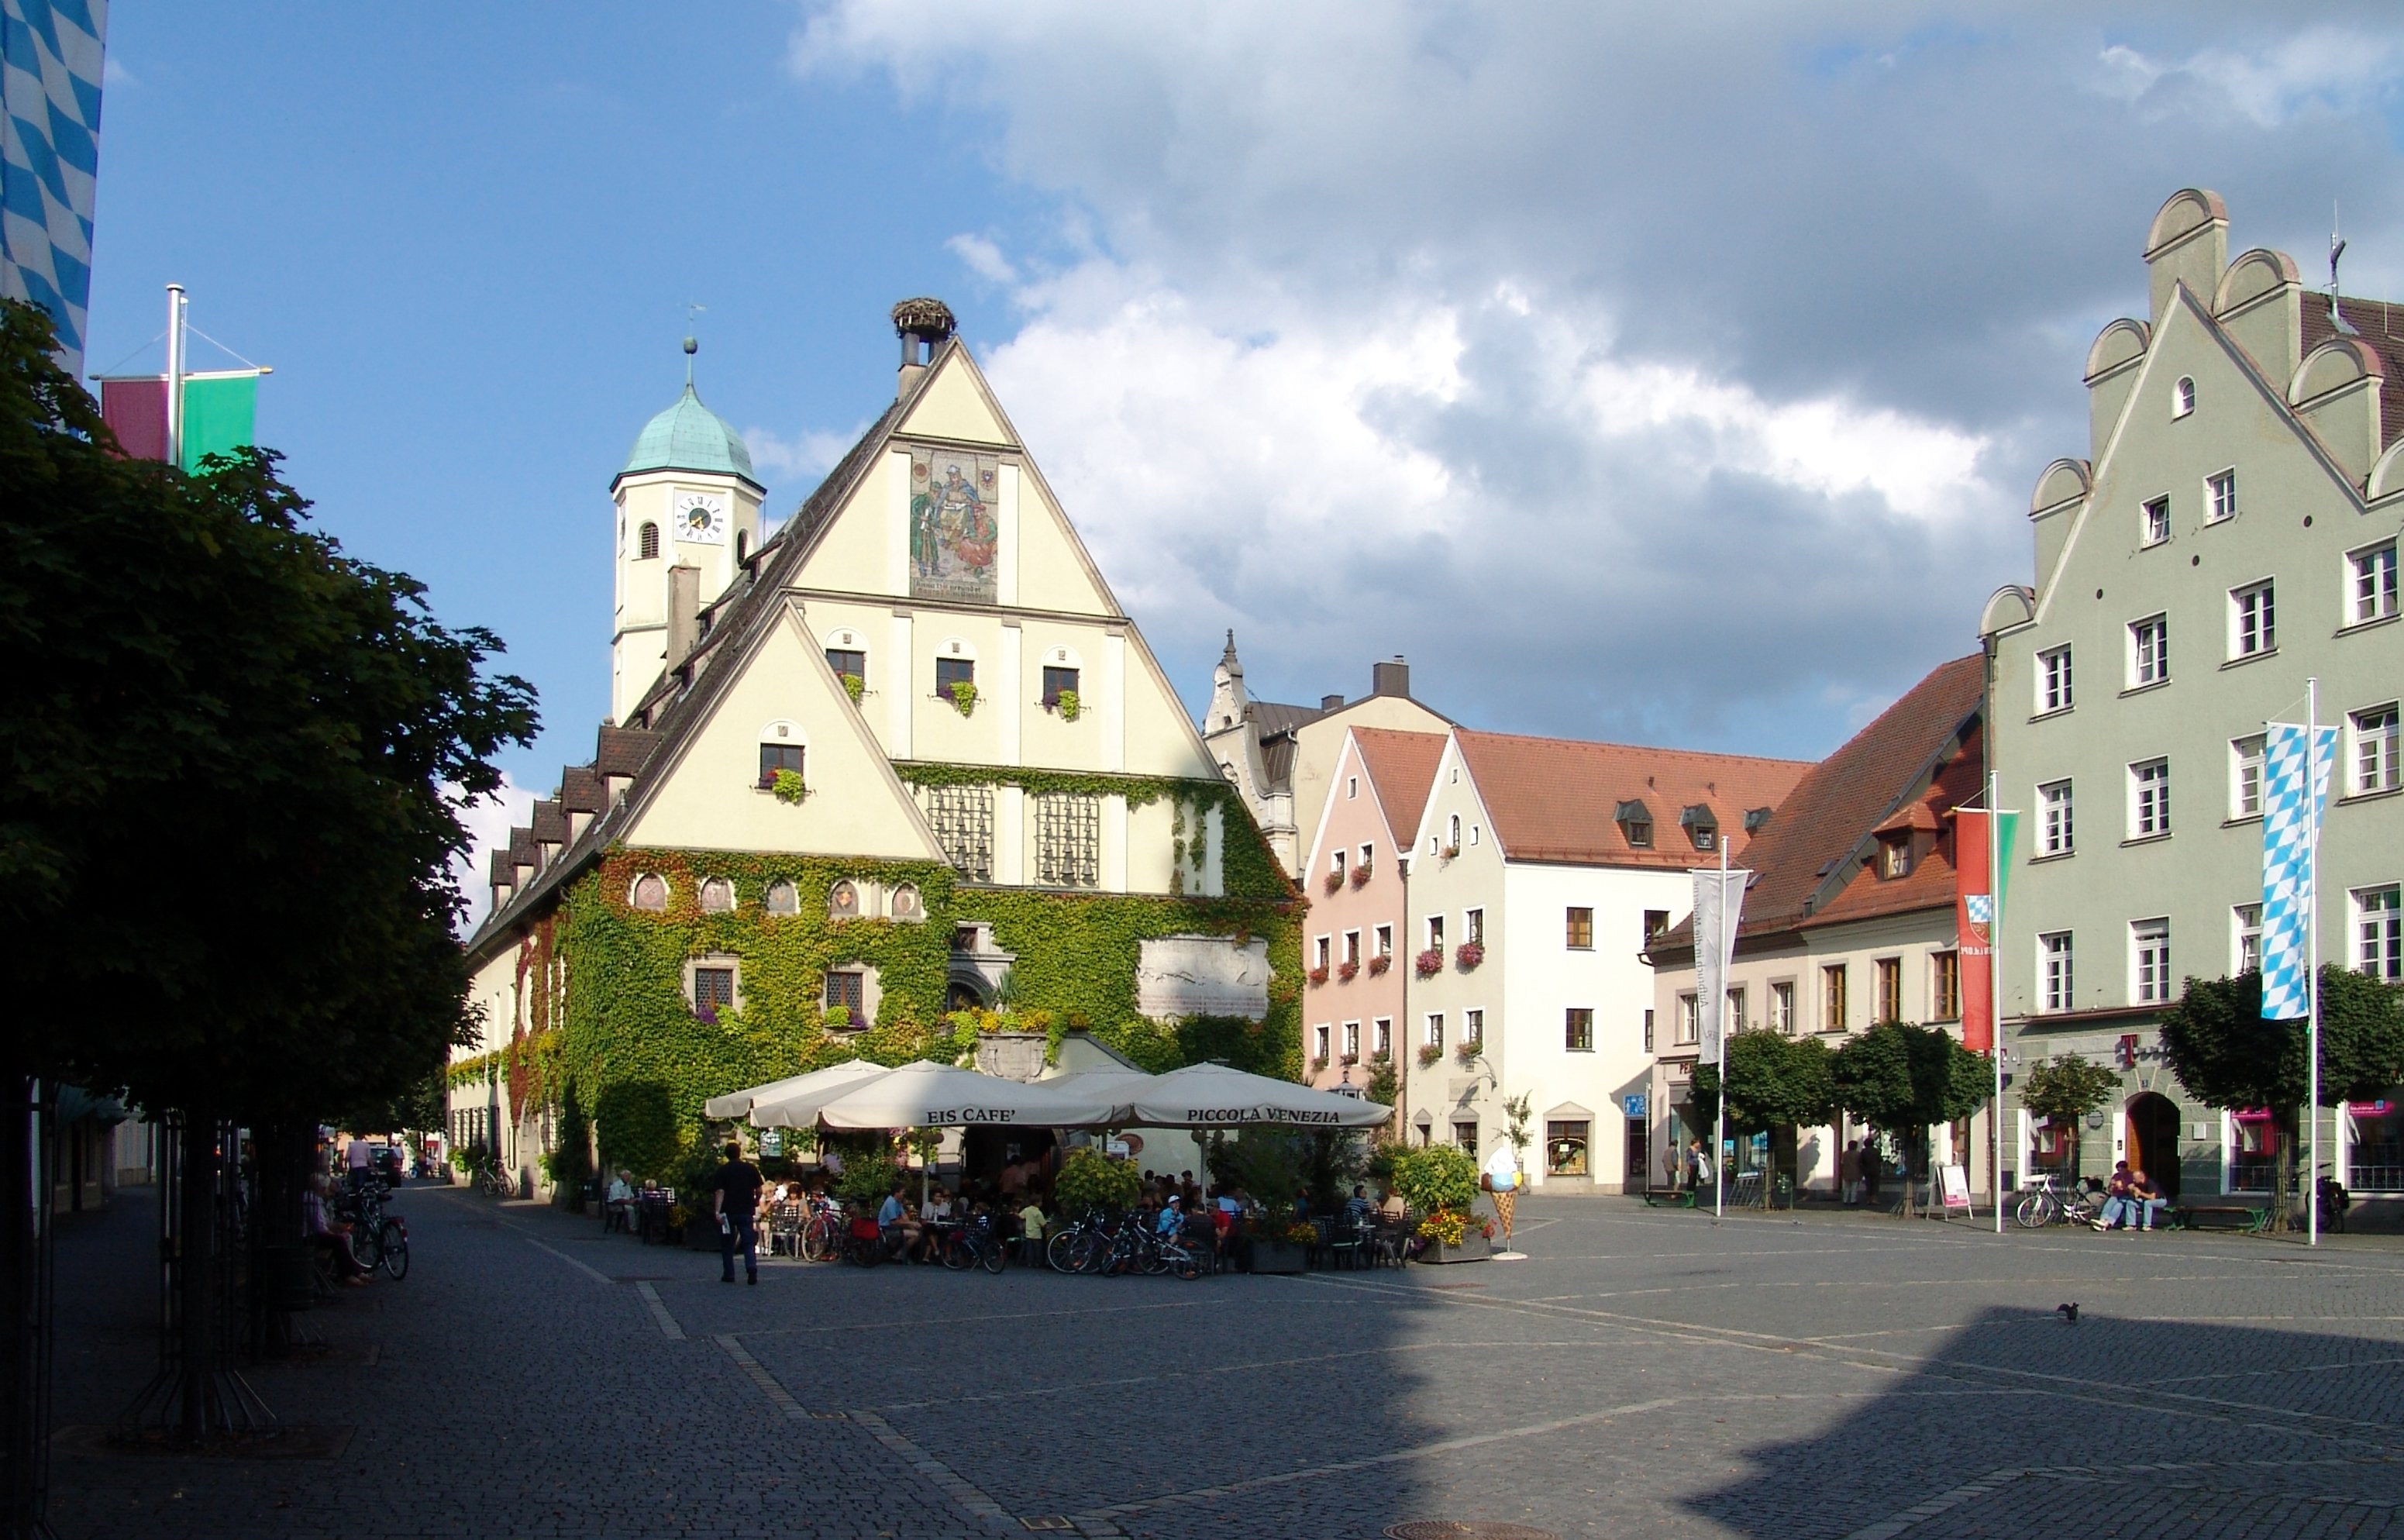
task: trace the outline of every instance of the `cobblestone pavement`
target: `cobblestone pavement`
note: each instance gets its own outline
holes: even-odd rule
[[[321,1361],[258,1369],[258,1389],[291,1421],[356,1430],[330,1460],[197,1461],[97,1454],[71,1429],[54,1463],[54,1519],[63,1535],[994,1535],[1039,1531],[1096,1535],[1366,1538],[1405,1519],[1502,1519],[1570,1535],[1889,1540],[2055,1532],[2101,1536],[2404,1535],[2404,1247],[2357,1239],[2323,1248],[2240,1237],[2027,1232],[1830,1214],[1726,1219],[1602,1200],[1522,1200],[1523,1262],[1188,1281],[767,1265],[759,1288],[720,1286],[715,1258],[601,1237],[596,1222],[443,1189],[409,1191],[416,1268],[317,1315],[331,1349]],[[138,1196],[62,1239],[61,1421],[101,1424],[138,1386],[148,1361],[147,1206]]]

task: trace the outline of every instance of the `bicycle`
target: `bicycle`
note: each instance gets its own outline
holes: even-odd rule
[[[2315,1180],[2315,1196],[2318,1227],[2322,1232],[2342,1234],[2346,1232],[2345,1213],[2351,1205],[2351,1197],[2344,1185],[2332,1176],[2323,1175]]]
[[[940,1260],[948,1270],[964,1271],[981,1266],[988,1274],[999,1275],[1006,1265],[1008,1242],[994,1233],[988,1221],[979,1221],[950,1231],[944,1238],[939,1251]]]
[[[2102,1207],[2092,1179],[2087,1179],[2068,1192],[2056,1188],[2052,1176],[2036,1176],[2013,1207],[2014,1221],[2023,1228],[2037,1229],[2057,1223],[2074,1223],[2093,1225],[2100,1225]]]
[[[382,1222],[375,1239],[381,1267],[397,1282],[406,1278],[410,1264],[410,1249],[405,1222],[398,1218],[387,1218]]]
[[[502,1200],[514,1199],[517,1196],[516,1179],[496,1163],[489,1163],[480,1167],[475,1173],[474,1187],[479,1194]]]
[[[804,1222],[799,1239],[799,1253],[804,1260],[818,1263],[836,1261],[844,1255],[845,1239],[845,1220],[841,1210],[831,1204],[817,1206]]]

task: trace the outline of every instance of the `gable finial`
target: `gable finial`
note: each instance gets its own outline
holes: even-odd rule
[[[2358,329],[2349,323],[2342,315],[2339,303],[2339,264],[2347,244],[2339,234],[2338,203],[2332,201],[2332,230],[2329,253],[2329,281],[2327,292],[2329,313],[2333,327],[2340,335],[2359,335]]]

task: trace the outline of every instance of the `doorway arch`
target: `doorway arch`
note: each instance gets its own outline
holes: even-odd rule
[[[2124,1108],[2128,1136],[2127,1158],[2131,1169],[2144,1170],[2170,1201],[2176,1203],[2180,1196],[2180,1166],[2178,1148],[2180,1118],[2176,1105],[2159,1093],[2147,1091],[2131,1098]]]

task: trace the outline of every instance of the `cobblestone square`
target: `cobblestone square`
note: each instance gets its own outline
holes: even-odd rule
[[[1726,1219],[1601,1199],[1523,1201],[1523,1262],[1182,1281],[767,1264],[758,1288],[720,1285],[715,1257],[602,1236],[598,1222],[434,1187],[409,1189],[415,1268],[314,1315],[330,1347],[320,1360],[258,1368],[253,1383],[289,1421],[355,1430],[332,1460],[183,1460],[91,1453],[89,1437],[63,1436],[53,1465],[53,1518],[63,1536],[168,1535],[1083,1535],[1368,1537],[1403,1519],[1507,1520],[1566,1535],[1866,1540],[2056,1533],[2117,1536],[2404,1535],[2404,1252],[2384,1238],[2341,1239],[2323,1248],[2236,1236],[2032,1233],[1824,1212]],[[147,1200],[134,1193],[62,1239],[58,1421],[89,1429],[131,1397],[151,1361]]]

